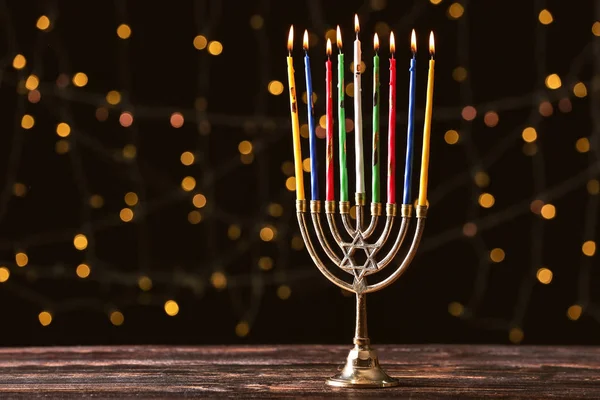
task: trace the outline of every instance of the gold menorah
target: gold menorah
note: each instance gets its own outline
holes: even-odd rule
[[[397,205],[387,203],[384,229],[376,240],[370,240],[382,215],[382,203],[371,203],[371,218],[368,225],[364,225],[365,195],[360,193],[356,195],[356,207],[355,224],[350,215],[350,202],[339,202],[339,212],[345,231],[345,235],[339,230],[336,218],[336,203],[332,201],[325,201],[325,211],[331,237],[339,249],[335,251],[323,228],[322,219],[322,205],[320,200],[310,200],[310,214],[314,230],[320,246],[331,262],[354,278],[351,283],[337,277],[327,267],[317,252],[310,235],[307,221],[308,205],[306,200],[296,200],[297,216],[302,236],[310,256],[322,274],[339,287],[356,294],[356,323],[354,339],[354,348],[350,351],[345,365],[340,373],[326,380],[329,385],[344,387],[386,387],[398,385],[398,380],[390,377],[380,366],[376,351],[371,348],[367,330],[366,295],[387,287],[399,278],[413,260],[423,233],[428,206],[416,206],[417,222],[409,249],[392,274],[377,283],[367,284],[366,277],[376,273],[392,263],[406,238],[411,218],[413,206],[409,204],[400,205],[400,227],[390,250],[378,261],[379,252],[392,236],[394,223],[397,218]],[[355,253],[362,250],[365,254],[365,262],[361,265],[357,264],[354,257]],[[342,236],[347,236],[350,240],[345,240]]]

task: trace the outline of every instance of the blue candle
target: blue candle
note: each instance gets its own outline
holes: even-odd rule
[[[306,86],[308,113],[309,140],[310,154],[311,176],[311,200],[319,200],[318,175],[318,169],[316,145],[316,130],[314,118],[314,114],[312,83],[310,65],[310,60],[308,54],[308,34],[305,29],[303,41],[303,47],[305,51],[304,62],[305,66]]]
[[[412,167],[413,161],[414,127],[415,99],[416,75],[416,37],[414,29],[411,35],[411,48],[413,56],[410,63],[409,97],[408,112],[407,139],[404,182],[403,204],[412,204],[411,197],[411,189]]]

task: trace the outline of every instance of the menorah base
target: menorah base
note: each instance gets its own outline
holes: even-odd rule
[[[392,378],[380,367],[376,351],[367,344],[365,345],[357,345],[350,351],[345,365],[340,373],[328,379],[327,384],[333,386],[340,387],[363,388],[376,388],[397,386],[400,382],[396,379]]]

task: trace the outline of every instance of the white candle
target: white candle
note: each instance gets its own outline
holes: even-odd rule
[[[355,13],[355,26],[356,38],[354,42],[354,106],[355,128],[355,143],[356,187],[356,193],[364,193],[364,171],[363,148],[363,126],[362,121],[361,90],[361,44],[358,35],[360,29],[359,24],[358,17]]]

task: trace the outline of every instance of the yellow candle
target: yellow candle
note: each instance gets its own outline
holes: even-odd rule
[[[296,198],[299,200],[305,200],[303,177],[302,161],[300,137],[300,132],[295,82],[294,74],[293,61],[291,54],[293,46],[293,26],[289,30],[288,45],[289,55],[287,59],[290,105],[293,140],[293,142],[295,173],[296,185]]]
[[[425,116],[423,132],[423,142],[421,167],[420,188],[418,202],[418,206],[427,206],[428,168],[429,164],[430,142],[430,136],[432,113],[432,104],[434,85],[434,63],[435,65],[434,55],[435,49],[433,32],[430,32],[429,45],[431,57],[429,64],[428,78],[426,100]]]

